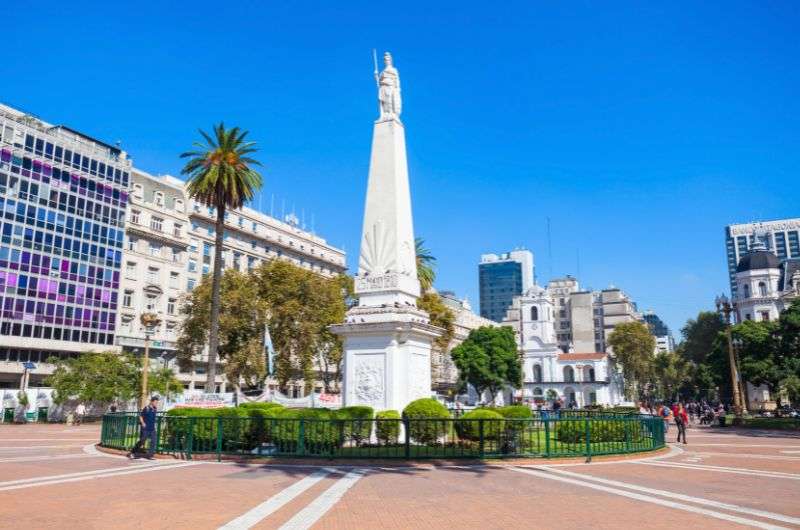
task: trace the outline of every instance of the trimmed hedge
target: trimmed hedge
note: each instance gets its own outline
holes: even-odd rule
[[[305,447],[310,447],[317,451],[327,450],[340,445],[340,430],[332,420],[336,419],[335,412],[327,409],[286,409],[280,414],[279,419],[288,420],[299,420],[297,421],[286,421],[276,422],[273,435],[274,440],[280,447],[282,451],[296,451],[300,438],[300,419],[309,420],[328,420],[326,421],[304,421],[303,442]]]
[[[343,435],[347,440],[351,440],[359,447],[364,440],[369,440],[372,429],[372,420],[374,416],[374,408],[367,406],[351,406],[349,407],[344,407],[336,411],[336,419],[344,420],[342,423]]]
[[[617,420],[595,420],[560,421],[556,424],[555,435],[558,440],[567,443],[586,443],[586,422],[590,423],[590,443],[607,442],[641,442],[643,435],[639,421]]]
[[[376,420],[381,420],[376,422],[376,436],[378,440],[384,444],[395,444],[398,442],[400,430],[400,421],[401,417],[399,412],[395,410],[380,411],[376,415]]]
[[[512,405],[495,409],[500,414],[505,418],[510,419],[530,419],[534,416],[531,410],[528,406],[522,405]]]
[[[448,419],[451,417],[449,412],[446,407],[436,400],[432,398],[420,398],[408,404],[403,411],[403,415],[410,420],[420,420],[425,419],[429,420]],[[411,421],[409,425],[410,434],[410,438],[418,443],[425,445],[438,443],[436,442],[447,433],[449,422],[425,421]]]
[[[498,439],[503,431],[506,423],[503,415],[496,411],[491,409],[476,409],[466,413],[455,422],[455,430],[460,438],[475,441],[480,440],[480,421],[473,420],[483,420],[483,436],[484,440],[491,440]]]

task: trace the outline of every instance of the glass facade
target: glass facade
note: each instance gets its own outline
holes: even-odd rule
[[[480,263],[479,268],[480,314],[485,318],[500,322],[505,318],[507,309],[511,306],[514,297],[522,294],[523,288],[523,272],[521,263],[512,261],[500,261],[502,262]]]
[[[65,342],[84,344],[87,351],[97,346],[114,344],[114,338],[124,234],[125,211],[128,200],[129,162],[120,159],[120,150],[94,142],[69,130],[65,133],[61,128],[39,129],[0,115],[0,256],[0,336],[50,340],[55,351]]]

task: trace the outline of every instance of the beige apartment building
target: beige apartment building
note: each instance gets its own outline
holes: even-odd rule
[[[145,333],[139,319],[144,312],[156,313],[162,319],[151,338],[151,358],[153,363],[173,367],[186,389],[194,390],[205,389],[205,358],[199,358],[191,371],[180,371],[175,363],[175,350],[180,321],[179,308],[181,297],[192,290],[212,267],[215,232],[215,211],[187,197],[183,181],[171,176],[154,176],[135,168],[132,172],[131,193],[125,232],[117,342],[124,351],[143,352]],[[283,259],[327,277],[346,272],[345,253],[318,236],[303,229],[295,223],[287,223],[248,208],[229,212],[227,219],[223,253],[224,266],[246,271],[267,260]],[[219,375],[216,390],[226,391],[224,377]]]

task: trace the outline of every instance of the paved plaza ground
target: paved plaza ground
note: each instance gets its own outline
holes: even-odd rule
[[[269,528],[484,528],[702,528],[706,530],[746,526],[762,528],[800,528],[800,434],[701,428],[689,430],[689,446],[673,446],[669,453],[621,461],[569,462],[528,461],[524,464],[457,465],[399,464],[395,467],[351,466],[264,465],[173,460],[137,461],[97,452],[93,447],[99,436],[99,425],[74,426],[52,425],[0,426],[0,527],[33,529],[54,528],[140,528],[144,529]]]

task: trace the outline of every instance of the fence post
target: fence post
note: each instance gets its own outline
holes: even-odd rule
[[[192,460],[193,441],[195,425],[196,418],[192,416],[189,420],[189,431],[187,436],[186,451],[186,456],[187,460]]]
[[[300,418],[299,423],[299,427],[298,446],[297,451],[300,456],[305,455],[305,423],[304,418]]]
[[[485,454],[484,437],[484,419],[478,419],[479,425],[479,458],[483,459]]]
[[[156,447],[154,448],[154,452],[159,453],[161,452],[161,442],[162,422],[164,418],[163,416],[156,416]]]
[[[222,421],[222,417],[217,417],[217,438],[216,449],[218,463],[221,460],[222,444],[223,438]]]
[[[546,415],[543,420],[544,424],[545,440],[545,457],[550,458],[550,438],[549,419]]]
[[[585,430],[586,446],[586,450],[587,462],[591,462],[591,420],[587,418],[585,421]]]
[[[403,416],[404,434],[404,449],[405,459],[410,459],[410,422],[407,416]]]

